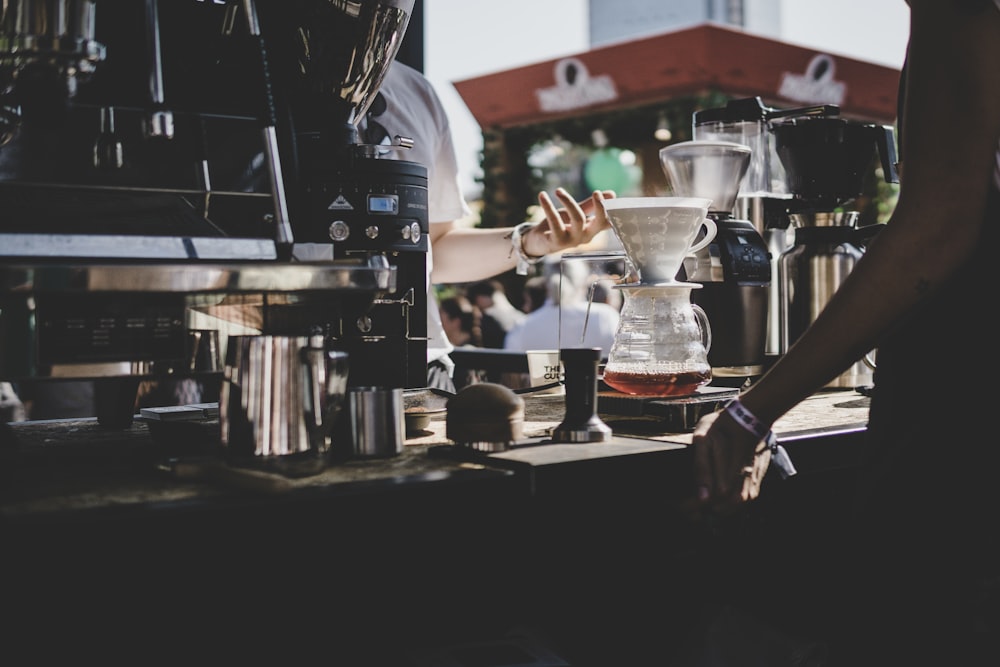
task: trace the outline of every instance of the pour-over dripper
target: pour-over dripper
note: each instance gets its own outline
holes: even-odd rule
[[[712,200],[698,197],[620,197],[603,201],[609,221],[641,283],[650,285],[674,282],[685,257],[707,246],[716,237],[717,229],[716,222],[707,216]],[[699,232],[704,228],[704,235],[695,242]]]
[[[733,142],[705,140],[680,142],[663,148],[659,151],[660,162],[676,196],[711,198],[710,213],[728,216],[732,214],[740,187],[751,161],[751,150],[749,146]]]

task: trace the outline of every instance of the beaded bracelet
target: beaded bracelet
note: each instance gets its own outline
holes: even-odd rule
[[[725,407],[726,412],[741,426],[761,440],[765,440],[771,432],[770,428],[762,422],[751,412],[737,398],[730,401]]]
[[[512,252],[516,257],[516,271],[517,275],[527,275],[529,266],[539,263],[544,259],[544,255],[536,257],[528,255],[525,250],[523,244],[523,238],[525,234],[535,227],[538,223],[528,222],[524,222],[514,227],[511,237]]]

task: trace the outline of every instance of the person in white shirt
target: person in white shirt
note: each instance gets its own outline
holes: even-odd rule
[[[384,128],[389,137],[398,135],[413,139],[413,147],[406,152],[392,151],[386,155],[422,164],[428,169],[428,217],[432,250],[428,254],[428,386],[453,389],[451,378],[455,366],[448,355],[454,348],[444,333],[432,284],[473,282],[499,275],[518,266],[538,262],[548,254],[586,244],[598,233],[611,227],[599,203],[603,197],[614,197],[613,191],[596,192],[579,204],[561,187],[554,193],[560,208],[546,192],[539,193],[539,203],[546,217],[537,224],[525,224],[512,228],[472,228],[455,224],[470,213],[459,184],[459,170],[448,117],[431,83],[418,71],[397,61],[390,66],[380,91],[386,102],[384,110],[372,119]]]
[[[614,307],[602,301],[589,301],[587,297],[589,269],[580,262],[545,261],[545,274],[547,282],[547,299],[541,307],[528,314],[523,321],[509,331],[505,340],[504,348],[508,350],[521,351],[540,349],[560,349],[564,347],[601,347],[603,359],[608,357],[620,319],[620,312]]]
[[[484,320],[483,345],[487,347],[502,348],[507,333],[517,324],[524,320],[526,316],[525,312],[517,308],[507,297],[503,284],[496,278],[476,282],[467,286],[465,292],[468,297],[482,312],[486,318],[491,318],[495,325],[487,331],[486,322],[490,320]]]

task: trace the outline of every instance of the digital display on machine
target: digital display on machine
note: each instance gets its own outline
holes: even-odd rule
[[[398,213],[398,197],[395,195],[368,195],[368,212],[373,214],[377,213],[386,214],[394,214]]]

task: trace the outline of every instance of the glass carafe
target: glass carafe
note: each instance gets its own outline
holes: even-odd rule
[[[605,384],[623,393],[642,396],[679,396],[692,394],[701,386],[711,381],[712,371],[706,355],[711,345],[711,330],[705,311],[690,301],[690,290],[700,288],[700,284],[676,282],[656,285],[628,284],[614,286],[623,291],[624,300],[620,320],[603,375]]]

